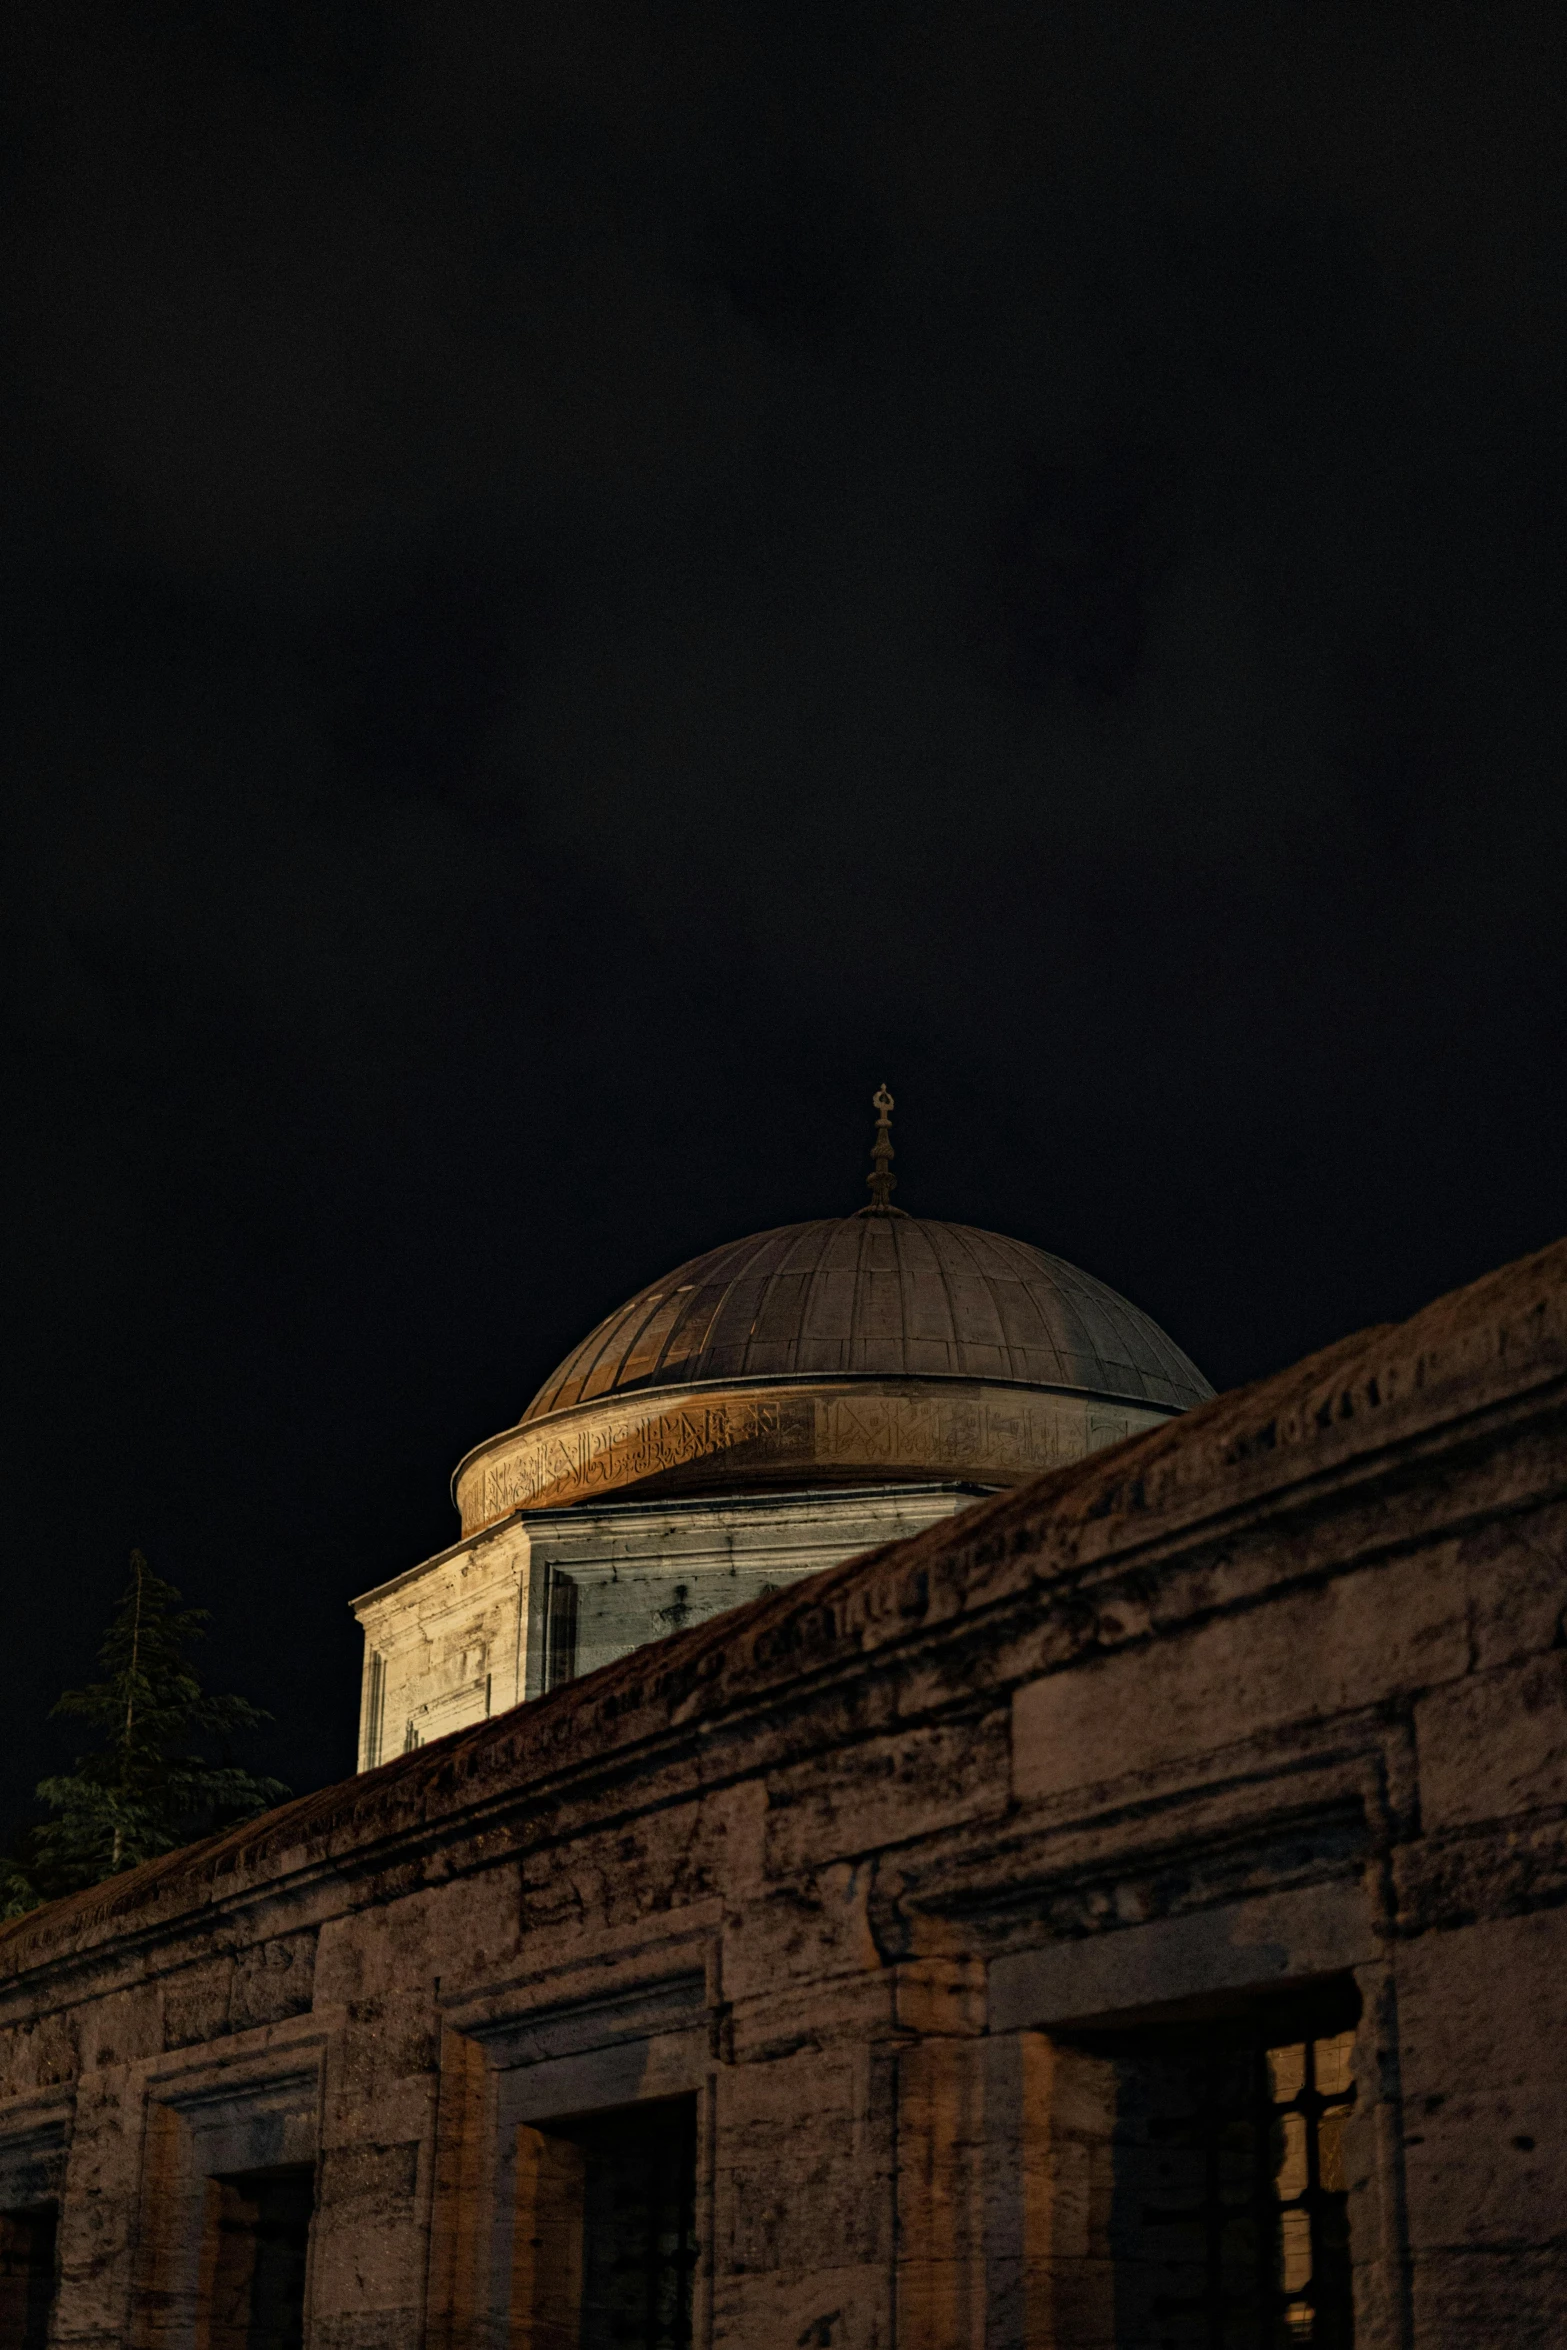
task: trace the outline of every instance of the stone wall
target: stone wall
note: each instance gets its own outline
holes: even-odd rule
[[[358,1752],[361,1770],[508,1708],[676,1629],[683,1629],[880,1544],[921,1531],[976,1499],[973,1488],[926,1483],[712,1499],[620,1500],[606,1505],[517,1512],[353,1602],[365,1639]],[[570,1599],[569,1640],[560,1639],[561,1599]]]
[[[555,2215],[587,2116],[678,2097],[695,2100],[696,2342],[763,2350],[1018,2350],[1129,2339],[1139,2291],[1127,2166],[1156,2163],[1177,2028],[1240,2032],[1287,1996],[1352,2068],[1356,2099],[1343,2150],[1358,2345],[1554,2345],[1567,2338],[1562,1984],[1567,1978],[1567,1243],[1434,1306],[934,1529],[655,1645],[555,1693],[3,1931],[0,1971],[0,2209],[59,2199],[57,2343],[174,2345],[209,2340],[215,2180],[314,2163],[306,2338],[320,2350],[571,2340]]]

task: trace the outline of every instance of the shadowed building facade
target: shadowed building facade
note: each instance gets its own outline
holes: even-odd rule
[[[1567,1243],[1384,1328],[945,1515],[918,1532],[640,1646],[523,1704],[0,1931],[0,2339],[84,2350],[500,2350],[1165,2350],[1512,2350],[1567,2340],[1562,1986],[1567,1968]],[[629,1331],[566,1372],[536,1425],[599,1404],[636,1346]],[[734,1497],[677,1489],[585,1505],[603,1542],[623,1506],[733,1510]],[[669,1409],[663,1360],[642,1395]]]

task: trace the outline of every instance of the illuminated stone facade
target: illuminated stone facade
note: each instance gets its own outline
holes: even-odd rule
[[[241,2341],[334,2350],[595,2350],[1062,2350],[1182,2342],[1372,2350],[1539,2350],[1567,2339],[1567,2039],[1567,1243],[1430,1308],[863,1557],[770,1593],[252,1824],[0,1929],[0,2312],[9,2340],[95,2350],[207,2350]]]
[[[514,1512],[355,1603],[365,1640],[359,1756],[361,1770],[500,1711],[661,1638],[886,1542],[908,1537],[979,1498],[971,1486],[923,1483],[657,1501],[630,1499]]]
[[[467,1458],[454,1479],[465,1539],[354,1602],[365,1640],[359,1743],[360,1768],[511,1706],[641,1644],[950,1515],[953,1509],[1044,1468],[1064,1465],[1167,1416],[1140,1407],[1022,1389],[910,1381],[824,1385],[794,1393],[659,1396],[580,1408],[496,1439]],[[550,1638],[551,1592],[558,1602],[580,1593],[572,1637]],[[682,1493],[682,1471],[699,1489]]]
[[[546,1382],[519,1422],[470,1451],[452,1479],[463,1539],[354,1602],[366,1639],[359,1742],[361,1768],[534,1696],[575,1672],[949,1514],[955,1502],[1017,1485],[1160,1423],[1209,1393],[1200,1373],[1148,1317],[1080,1270],[1006,1236],[882,1211],[779,1228],[714,1250],[649,1286],[600,1324]]]

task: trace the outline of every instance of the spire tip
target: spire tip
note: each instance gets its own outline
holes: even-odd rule
[[[871,1195],[870,1203],[858,1212],[863,1215],[900,1215],[906,1213],[892,1205],[891,1194],[898,1180],[891,1172],[891,1163],[894,1153],[890,1132],[890,1121],[895,1099],[883,1082],[872,1097],[877,1116],[877,1126],[872,1152],[872,1170],[865,1180]]]

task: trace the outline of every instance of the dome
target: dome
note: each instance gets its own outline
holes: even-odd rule
[[[605,1399],[735,1382],[772,1387],[817,1380],[954,1379],[1067,1390],[1171,1413],[1200,1403],[1214,1392],[1192,1362],[1152,1319],[1104,1284],[1044,1250],[1001,1234],[892,1212],[868,1212],[787,1225],[709,1250],[644,1289],[600,1323],[543,1384],[519,1426]]]
[[[729,1494],[922,1480],[995,1487],[1017,1484],[1154,1425],[1212,1394],[1200,1371],[1144,1312],[1064,1260],[1009,1237],[891,1210],[883,1163],[872,1181],[881,1196],[869,1212],[784,1226],[707,1251],[646,1288],[602,1322],[546,1381],[519,1422],[476,1447],[458,1464],[452,1485],[466,1535],[514,1512],[679,1493]]]

